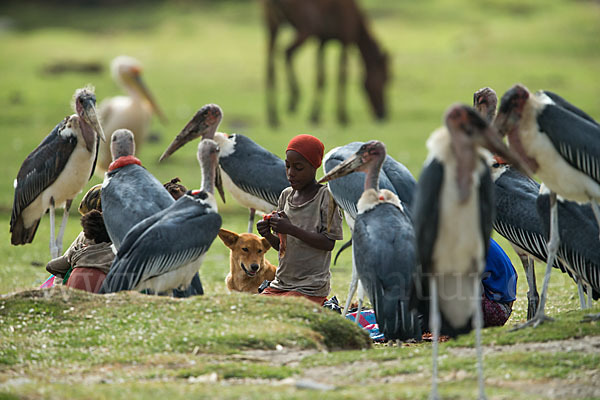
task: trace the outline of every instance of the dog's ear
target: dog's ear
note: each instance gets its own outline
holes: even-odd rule
[[[269,250],[271,247],[270,243],[269,242],[266,238],[261,238],[261,242],[263,246],[265,252]]]
[[[239,238],[239,236],[237,233],[224,229],[220,228],[218,235],[223,242],[228,248],[232,249],[235,244]]]

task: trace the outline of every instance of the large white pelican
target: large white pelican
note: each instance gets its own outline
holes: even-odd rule
[[[118,129],[128,129],[134,133],[135,142],[138,152],[149,131],[152,114],[156,113],[164,124],[166,118],[158,106],[149,90],[141,78],[142,66],[137,60],[129,56],[120,55],[111,62],[111,72],[114,80],[127,92],[128,96],[117,96],[103,100],[99,106],[99,116],[108,140],[100,146],[97,170],[100,174],[106,172],[112,160],[110,149],[110,138],[113,132]]]

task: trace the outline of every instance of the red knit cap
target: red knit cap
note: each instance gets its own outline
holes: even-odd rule
[[[324,154],[324,145],[319,139],[311,135],[306,134],[302,134],[293,138],[289,143],[286,150],[292,150],[297,152],[300,154],[317,170],[321,164]]]

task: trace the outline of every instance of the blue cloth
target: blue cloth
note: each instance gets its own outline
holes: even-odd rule
[[[487,298],[493,301],[498,302],[508,303],[516,300],[517,280],[517,274],[508,256],[494,239],[490,239],[490,245],[487,256],[485,269],[482,277],[482,281],[484,288],[484,292]]]
[[[362,310],[359,317],[359,322],[360,326],[368,332],[371,339],[376,342],[381,342],[386,340],[383,334],[379,330],[374,311],[368,309],[366,310]],[[356,318],[356,310],[355,312],[346,314],[346,318],[354,322]]]

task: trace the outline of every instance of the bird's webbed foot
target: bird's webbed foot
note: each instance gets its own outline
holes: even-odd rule
[[[600,321],[600,313],[595,313],[597,314],[586,314],[580,322],[589,322]]]
[[[522,324],[518,325],[510,330],[510,332],[515,331],[531,326],[535,328],[540,325],[547,321],[554,321],[554,319],[545,315],[544,313],[537,313],[533,318]]]

